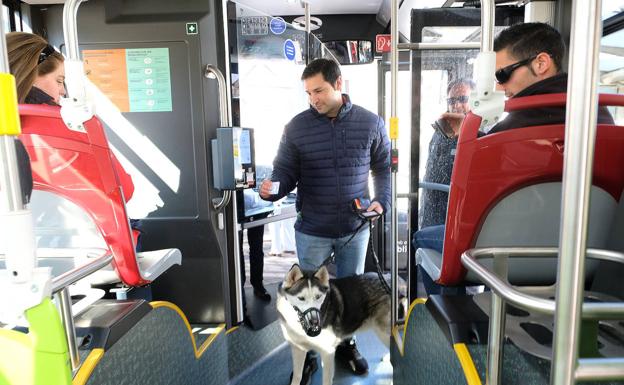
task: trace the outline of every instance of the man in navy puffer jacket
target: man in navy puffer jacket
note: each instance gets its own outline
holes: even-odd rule
[[[346,243],[362,222],[352,209],[352,202],[356,197],[369,204],[367,210],[382,213],[389,209],[390,199],[390,146],[383,119],[377,115],[359,106],[352,104],[346,94],[341,94],[342,79],[338,64],[334,60],[318,59],[308,64],[302,74],[304,89],[309,96],[310,108],[298,114],[286,125],[273,166],[272,181],[265,180],[260,187],[260,195],[263,199],[276,201],[297,187],[297,205],[298,216],[295,226],[295,235],[298,258],[302,269],[315,270],[334,250],[338,277],[363,274],[369,235],[368,226],[363,226],[350,242]],[[337,358],[347,353],[349,366],[357,374],[366,373],[368,366],[352,342],[339,346],[336,352]],[[372,173],[375,195],[371,201],[368,187],[369,177]],[[279,182],[279,190],[272,194],[273,182]]]

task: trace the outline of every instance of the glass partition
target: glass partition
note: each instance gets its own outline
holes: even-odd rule
[[[258,183],[270,175],[271,165],[276,154],[284,126],[294,116],[308,107],[307,96],[304,92],[300,78],[307,61],[307,53],[311,59],[322,57],[334,58],[331,54],[314,35],[307,36],[306,32],[295,28],[278,17],[272,17],[259,11],[234,2],[236,33],[236,46],[232,54],[233,124],[253,128],[255,132],[256,160]],[[306,48],[309,43],[309,54]]]
[[[599,93],[605,93],[624,94],[624,29],[623,29],[606,36],[601,39],[601,44],[599,58],[600,80],[600,84]],[[624,124],[624,108],[620,107],[609,107],[611,114],[614,118],[616,124]]]

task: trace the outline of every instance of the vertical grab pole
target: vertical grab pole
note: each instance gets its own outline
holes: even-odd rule
[[[601,0],[573,1],[566,117],[565,155],[563,174],[561,222],[559,254],[558,279],[556,298],[555,329],[553,355],[551,370],[551,384],[555,385],[574,384],[577,364],[583,294],[586,242],[590,189],[592,176],[598,105],[597,100],[599,42],[602,34],[601,12]]]
[[[493,35],[495,19],[495,4],[493,0],[481,0],[481,52],[489,51],[493,51]]]
[[[219,209],[231,201],[232,217],[232,227],[233,253],[232,251],[234,270],[234,289],[235,295],[234,302],[235,318],[231,324],[235,325],[243,321],[244,316],[243,305],[243,290],[242,285],[241,272],[244,267],[240,262],[240,249],[239,244],[237,210],[236,191],[232,191],[226,190],[222,200],[214,208]],[[205,67],[204,76],[207,78],[214,78],[218,81],[219,99],[220,123],[221,127],[231,127],[232,124],[230,116],[226,81],[221,71],[215,65],[209,64]]]
[[[499,296],[493,293],[492,297],[487,356],[486,381],[487,385],[497,385],[501,384],[502,376],[502,363],[505,329],[505,305],[504,300]],[[493,61],[493,34],[495,19],[495,2],[492,0],[481,0],[481,55],[491,55],[490,58]],[[479,73],[484,74],[478,77],[479,96],[486,96],[480,94],[488,90],[493,89],[493,68],[486,67],[479,69]],[[498,267],[502,261],[495,261],[495,267]],[[484,56],[484,61],[480,62],[480,65],[486,66]],[[492,71],[492,73],[484,73],[484,71]],[[487,63],[493,66],[493,62]]]
[[[397,244],[398,236],[397,192],[398,152],[397,144],[398,134],[397,99],[398,55],[398,11],[399,7],[398,0],[391,0],[391,7],[391,94],[390,131],[392,164],[391,183],[391,284],[392,289],[391,302],[391,323],[392,327],[397,324],[398,314],[398,255]]]
[[[9,125],[18,127],[18,131],[6,136],[4,132],[0,132],[0,192],[0,197],[3,202],[0,202],[0,207],[10,212],[22,210],[24,206],[19,179],[19,174],[16,159],[15,142],[14,135],[19,134],[19,119],[15,110],[9,111],[12,107],[8,105],[0,107],[3,111],[0,124],[0,131],[2,131],[4,124],[10,129]],[[0,36],[0,74],[10,74],[5,36]],[[10,95],[3,95],[3,103],[7,101]],[[16,100],[11,104],[16,107]],[[8,109],[5,112],[4,108]]]
[[[79,5],[84,0],[67,0],[63,9],[63,25],[64,43],[65,41],[67,55],[69,60],[80,60],[79,53],[79,49],[77,29],[77,14]]]
[[[506,315],[505,308],[505,302],[503,298],[492,291],[491,311],[488,334],[487,365],[486,370],[486,385],[500,385],[502,382],[502,358],[504,353],[505,319]],[[507,255],[495,255],[493,267],[499,278],[506,280],[508,276]]]
[[[306,31],[305,40],[306,45],[305,49],[306,59],[306,64],[310,64],[310,45],[312,41],[310,37],[311,31],[311,11],[309,2],[305,0],[304,5],[305,30]]]

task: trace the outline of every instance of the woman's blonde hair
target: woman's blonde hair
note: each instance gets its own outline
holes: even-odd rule
[[[6,35],[7,46],[10,71],[16,80],[18,98],[19,104],[24,102],[34,83],[37,76],[42,76],[55,71],[64,60],[63,56],[58,52],[50,48],[48,42],[40,36],[34,34],[22,32],[11,32]]]

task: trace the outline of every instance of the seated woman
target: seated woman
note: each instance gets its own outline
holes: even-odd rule
[[[8,59],[11,74],[15,77],[18,100],[19,104],[43,104],[55,106],[59,106],[61,98],[66,94],[64,82],[65,78],[64,57],[42,37],[35,34],[22,32],[11,32],[6,35]],[[134,185],[130,176],[112,153],[111,154],[113,165],[120,182],[126,202],[130,200],[134,191]],[[137,251],[140,251],[140,224],[138,220],[131,219],[132,227],[135,231],[135,240]],[[21,163],[25,163],[23,158],[28,156],[21,142],[17,141],[17,153],[22,159]]]
[[[63,56],[58,52],[43,38],[35,34],[20,32],[13,32],[6,35],[10,71],[15,76],[19,103],[59,105],[60,98],[65,95],[64,83],[65,79],[64,60]]]

